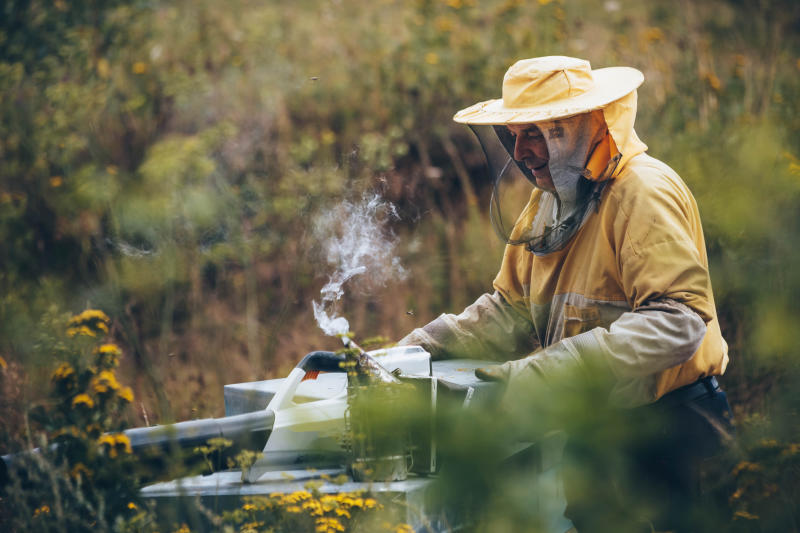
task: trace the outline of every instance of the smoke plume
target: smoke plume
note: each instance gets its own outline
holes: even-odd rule
[[[376,194],[365,194],[358,203],[346,201],[319,216],[314,225],[315,241],[321,243],[327,264],[335,270],[321,291],[321,300],[312,302],[315,319],[322,330],[330,336],[348,334],[349,324],[346,318],[337,315],[337,303],[344,294],[344,284],[358,275],[357,288],[362,294],[384,285],[391,279],[402,279],[406,274],[394,252],[397,238],[386,226],[390,220],[399,218],[393,204],[384,201]]]

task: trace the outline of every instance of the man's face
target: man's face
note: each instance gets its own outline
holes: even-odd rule
[[[524,164],[532,173],[536,181],[536,185],[540,188],[552,192],[556,192],[548,166],[549,154],[546,142],[540,129],[535,124],[523,124],[521,125],[508,125],[507,129],[515,138],[514,159]]]

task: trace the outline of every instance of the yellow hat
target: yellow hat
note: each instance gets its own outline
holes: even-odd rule
[[[505,74],[502,89],[502,98],[478,103],[456,113],[454,120],[460,123],[480,125],[521,124],[564,118],[602,108],[634,91],[645,79],[639,70],[628,67],[612,67],[592,70],[589,61],[565,56],[548,56],[517,61]]]

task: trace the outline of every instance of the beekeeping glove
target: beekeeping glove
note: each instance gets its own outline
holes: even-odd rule
[[[499,365],[475,369],[475,376],[482,380],[502,382],[506,384],[505,398],[513,402],[518,395],[528,395],[537,388],[557,386],[569,388],[571,383],[576,385],[592,371],[587,366],[595,366],[586,362],[594,359],[588,346],[584,346],[584,334],[564,339],[544,349],[539,350],[522,359],[509,361]]]
[[[542,376],[538,370],[535,359],[538,355],[534,354],[519,360],[509,361],[503,364],[479,368],[475,370],[475,376],[484,381],[500,383],[503,388],[500,405],[504,412],[512,414],[521,408],[521,404],[528,404],[533,398],[545,392],[547,386],[543,381]]]
[[[507,384],[511,375],[517,373],[522,372],[528,364],[527,360],[529,356],[523,359],[511,361],[501,364],[477,368],[474,372],[476,377],[484,381],[493,382],[498,382]]]

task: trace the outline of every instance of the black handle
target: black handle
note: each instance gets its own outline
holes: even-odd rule
[[[306,355],[297,365],[297,367],[306,371],[340,372],[342,373],[347,372],[343,364],[345,361],[345,355],[327,351],[315,351]]]

